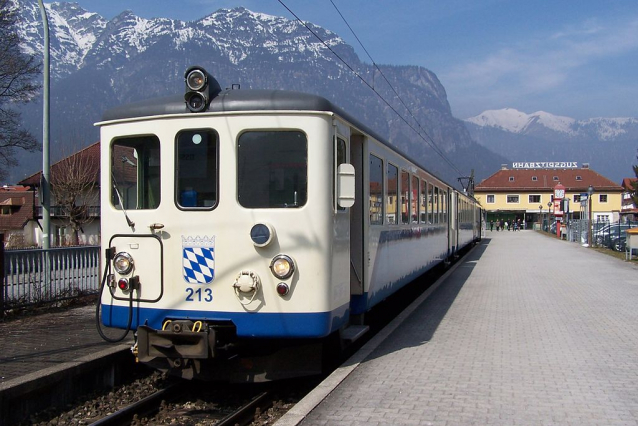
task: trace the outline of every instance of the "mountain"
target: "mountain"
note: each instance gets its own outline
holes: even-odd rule
[[[499,167],[505,158],[493,154],[472,140],[463,122],[452,116],[445,90],[434,73],[424,68],[415,66],[379,66],[419,123],[414,121],[376,68],[360,60],[353,49],[335,33],[312,24],[306,23],[324,42],[319,40],[298,21],[252,12],[243,8],[221,9],[195,21],[141,18],[126,10],[109,21],[72,3],[51,3],[46,6],[49,16],[52,73],[51,102],[51,151],[57,154],[53,161],[97,140],[99,131],[91,124],[100,120],[103,111],[119,104],[182,92],[184,88],[183,73],[188,66],[196,64],[203,66],[218,79],[224,88],[238,82],[244,88],[297,90],[321,95],[350,113],[401,149],[414,156],[429,169],[454,185],[460,174],[466,176],[474,169],[477,177],[487,176]],[[41,18],[35,1],[15,0],[22,20],[20,30],[24,52],[41,56],[43,42]],[[41,99],[20,109],[26,126],[36,137],[41,135]],[[16,181],[41,168],[41,157],[23,158],[21,170],[12,173]],[[452,169],[427,143],[434,143],[459,170]],[[359,79],[370,83],[393,107],[387,105]],[[408,125],[393,112],[392,108],[400,110]],[[330,47],[348,66],[337,60],[326,46]],[[412,128],[426,129],[420,138]],[[347,66],[354,68],[360,77],[355,75]]]
[[[635,164],[638,147],[638,118],[592,118],[585,120],[578,120],[541,111],[529,114],[510,108],[498,110],[490,110],[465,120],[468,129],[473,139],[483,146],[508,158],[509,162],[552,161],[575,161],[581,163],[589,163],[592,169],[617,182],[621,182],[624,177],[633,176],[632,164]]]

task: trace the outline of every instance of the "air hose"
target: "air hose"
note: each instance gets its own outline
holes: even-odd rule
[[[98,300],[96,306],[96,325],[99,335],[106,341],[110,343],[116,343],[125,339],[131,329],[133,314],[133,289],[130,290],[129,307],[129,311],[127,327],[123,335],[117,338],[110,338],[105,335],[101,327],[100,315],[101,299],[109,271],[110,273],[111,257],[109,254],[110,249],[106,249],[106,263],[103,276],[98,293]]]

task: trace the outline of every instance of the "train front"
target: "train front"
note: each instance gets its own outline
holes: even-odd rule
[[[134,352],[140,361],[187,378],[262,381],[318,372],[322,341],[346,322],[349,299],[349,276],[335,277],[334,262],[347,262],[347,235],[335,235],[333,180],[332,120],[329,114],[314,114],[291,111],[264,111],[264,101],[276,107],[276,101],[250,97],[250,91],[220,91],[217,82],[199,67],[187,70],[187,94],[177,103],[171,100],[136,104],[107,112],[101,124],[102,235],[104,275],[100,319],[104,326],[137,331]]]

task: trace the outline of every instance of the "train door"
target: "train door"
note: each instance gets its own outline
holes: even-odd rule
[[[345,163],[350,163],[350,128],[339,121],[335,121],[334,144],[334,224],[333,254],[332,256],[333,266],[333,283],[343,289],[342,297],[346,298],[350,280],[350,222],[351,208],[342,207],[338,198],[340,190],[339,172],[340,166]]]
[[[448,217],[448,246],[450,254],[453,255],[457,251],[458,247],[458,230],[457,197],[455,192],[448,188],[448,204],[449,208]]]
[[[364,215],[363,198],[364,182],[363,178],[364,162],[363,148],[364,140],[364,136],[360,135],[352,135],[350,141],[350,160],[355,169],[355,202],[350,211],[350,287],[351,295],[364,295],[364,289],[363,260],[364,254]]]

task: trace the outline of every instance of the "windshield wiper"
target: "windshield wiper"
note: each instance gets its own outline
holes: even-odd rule
[[[127,222],[128,226],[134,229],[135,225],[135,224],[128,216],[125,210],[121,194],[118,187],[116,180],[113,174],[114,173],[111,173],[112,181],[112,185],[117,195],[121,209],[124,215]]]

